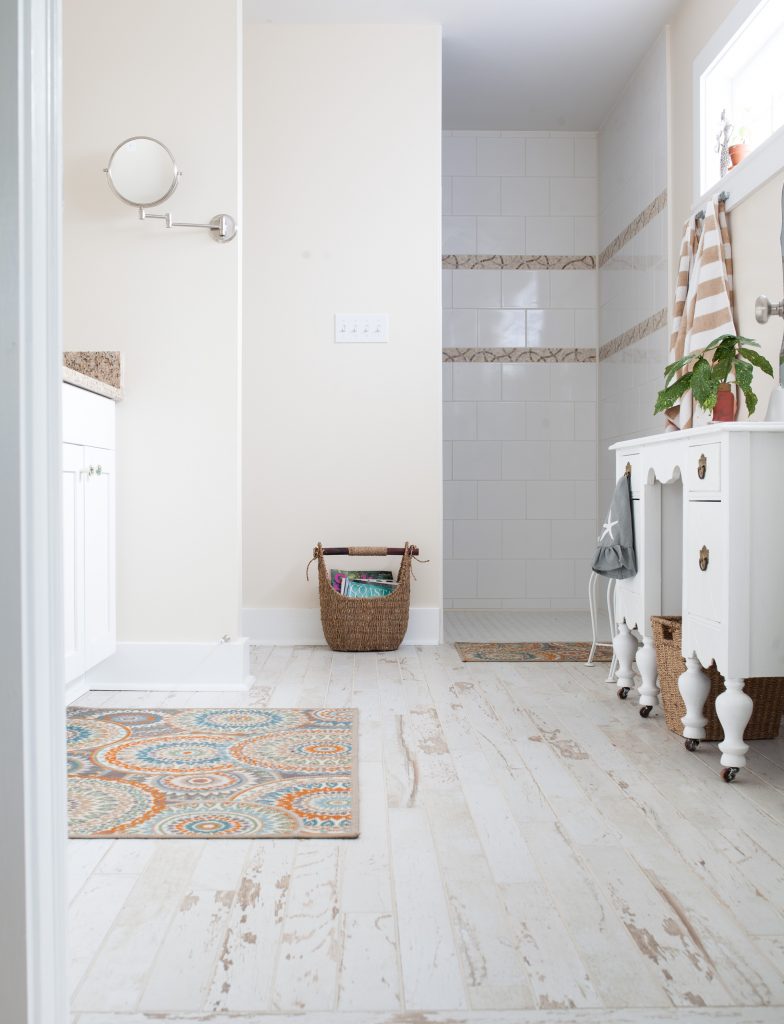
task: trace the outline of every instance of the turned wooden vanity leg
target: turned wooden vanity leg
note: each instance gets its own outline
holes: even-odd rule
[[[744,692],[744,680],[740,678],[726,678],[725,688],[716,699],[716,711],[724,733],[724,739],[718,745],[722,753],[721,764],[726,767],[722,775],[725,781],[730,782],[735,778],[740,768],[746,765],[746,753],[748,746],[743,739],[743,734],[752,714],[753,702],[750,696]]]
[[[633,670],[634,657],[637,651],[637,641],[624,621],[618,627],[618,631],[613,639],[613,648],[618,661],[617,674],[617,694],[620,699],[625,699],[634,683]]]
[[[686,708],[686,713],[681,720],[684,726],[683,733],[686,748],[693,752],[705,737],[705,727],[707,720],[704,714],[704,708],[710,689],[710,680],[697,658],[692,656],[686,658],[686,671],[678,678],[678,686]]]
[[[642,645],[637,649],[636,660],[641,679],[639,689],[640,716],[646,719],[655,705],[659,704],[659,688],[657,680],[657,665],[653,637],[644,635],[642,639]]]

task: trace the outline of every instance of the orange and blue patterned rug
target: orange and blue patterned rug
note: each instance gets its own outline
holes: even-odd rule
[[[591,646],[589,642],[540,641],[533,642],[456,642],[454,646],[463,662],[587,662]],[[594,662],[610,662],[612,658],[612,651],[609,645],[598,645],[594,655]]]
[[[67,710],[68,756],[69,834],[72,838],[351,838],[358,836],[357,715],[356,709],[274,709],[244,708],[116,710],[74,707]]]

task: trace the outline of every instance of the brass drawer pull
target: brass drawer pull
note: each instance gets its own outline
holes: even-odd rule
[[[705,454],[701,454],[698,460],[697,469],[697,474],[699,479],[702,480],[705,478],[707,465],[707,459]]]
[[[705,546],[703,546],[700,551],[699,556],[699,566],[701,571],[706,571],[708,567],[709,563],[709,549]]]

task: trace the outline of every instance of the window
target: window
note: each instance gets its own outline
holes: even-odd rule
[[[784,128],[784,0],[746,0],[737,5],[736,9],[695,63],[695,83],[699,104],[700,145],[697,195],[704,195],[720,181],[720,160],[716,138],[723,128],[722,115],[726,111],[726,120],[732,127],[729,143],[746,143],[748,155],[752,153]]]

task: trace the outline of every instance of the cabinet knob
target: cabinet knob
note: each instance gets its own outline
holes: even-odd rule
[[[697,469],[697,474],[699,479],[702,480],[705,478],[707,465],[707,459],[705,454],[701,454],[698,460]]]
[[[699,567],[702,572],[706,571],[708,567],[709,563],[709,549],[705,546],[703,546],[700,551],[699,556]]]

